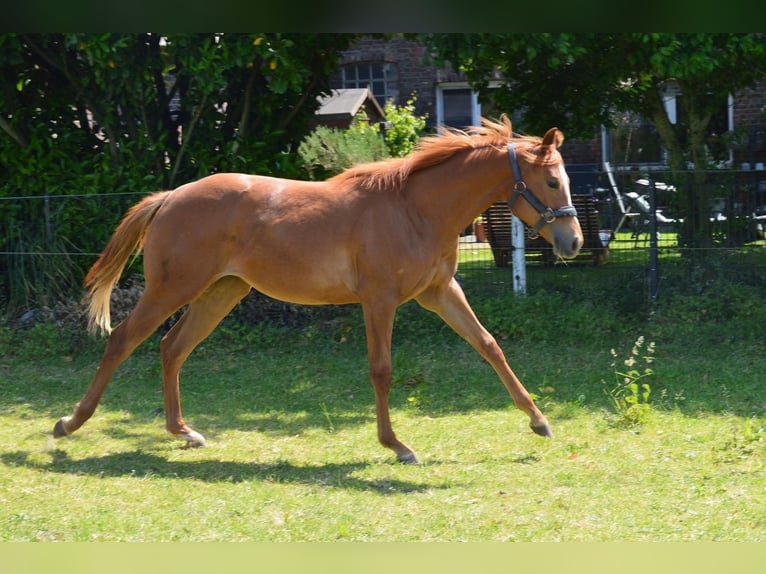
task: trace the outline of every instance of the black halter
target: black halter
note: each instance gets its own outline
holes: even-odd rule
[[[543,204],[537,198],[527,187],[522,177],[516,156],[515,143],[512,142],[508,144],[508,151],[515,181],[514,190],[508,201],[509,209],[513,212],[513,206],[520,195],[539,213],[540,218],[536,224],[531,228],[529,236],[532,240],[538,237],[540,228],[545,224],[550,224],[559,217],[577,217],[577,211],[573,205],[567,205],[556,208],[547,207]]]

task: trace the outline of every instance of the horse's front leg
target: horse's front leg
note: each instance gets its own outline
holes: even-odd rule
[[[380,296],[376,301],[362,305],[364,314],[366,335],[368,348],[369,372],[374,391],[376,408],[377,428],[379,442],[385,447],[392,449],[396,454],[398,461],[409,464],[415,464],[420,463],[414,451],[397,438],[392,428],[389,410],[389,394],[391,386],[391,343],[394,317],[396,305],[382,303]]]
[[[552,436],[549,424],[507,362],[503,352],[492,335],[483,327],[470,307],[461,288],[453,277],[448,284],[431,289],[416,298],[422,306],[438,314],[456,332],[467,341],[489,362],[504,384],[517,407],[530,417],[530,428],[536,433],[542,436]]]

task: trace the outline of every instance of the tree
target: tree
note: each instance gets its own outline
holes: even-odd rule
[[[348,47],[356,36],[351,34],[143,34],[42,33],[0,35],[0,197],[141,192],[167,189],[214,172],[233,171],[288,176],[299,175],[295,149],[306,134],[318,104],[317,96],[330,88],[328,80],[340,52]],[[4,251],[30,251],[35,240],[44,252],[52,252],[51,242],[61,237],[78,242],[70,249],[98,253],[127,205],[59,203],[61,210],[42,214],[42,203],[4,201],[0,203],[0,247]],[[0,300],[7,294],[12,260],[0,255]],[[13,243],[23,240],[28,247],[17,249]]]
[[[674,34],[668,33],[559,33],[555,34],[436,34],[423,36],[438,60],[447,60],[464,72],[474,87],[485,90],[496,71],[505,81],[493,97],[498,105],[510,110],[523,110],[525,129],[543,132],[552,125],[560,125],[568,134],[590,137],[599,125],[613,126],[613,111],[634,111],[646,117],[655,127],[668,154],[670,167],[675,178],[690,167],[693,171],[692,184],[682,191],[682,206],[687,213],[683,235],[686,244],[707,245],[713,240],[709,221],[705,170],[707,166],[706,134],[713,113],[727,96],[766,77],[766,34],[704,33]],[[682,92],[683,120],[673,125],[663,104],[664,93],[672,84]]]
[[[300,141],[308,130],[308,122],[317,106],[316,96],[328,89],[327,80],[336,63],[338,53],[349,45],[354,36],[345,34],[39,34],[0,36],[0,70],[3,88],[0,97],[0,134],[7,136],[0,144],[16,146],[17,156],[49,139],[74,138],[81,150],[68,160],[78,161],[101,155],[112,169],[140,166],[156,174],[165,188],[216,171],[228,170],[277,172],[282,168],[280,155]]]

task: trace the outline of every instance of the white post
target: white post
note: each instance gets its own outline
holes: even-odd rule
[[[524,223],[513,214],[511,225],[512,263],[514,293],[526,295],[526,271],[525,248],[525,230]]]

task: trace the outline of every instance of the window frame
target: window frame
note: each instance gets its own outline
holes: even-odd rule
[[[618,170],[625,169],[629,166],[647,170],[656,169],[666,169],[668,165],[668,152],[660,143],[660,157],[658,161],[628,162],[617,161],[613,156],[614,150],[614,128],[607,128],[601,125],[601,147],[602,163],[607,161]],[[675,125],[678,119],[677,96],[680,94],[672,84],[663,96],[663,103],[670,123]],[[729,131],[734,130],[734,94],[728,94],[726,101],[727,127]],[[734,161],[733,151],[730,147],[727,154],[727,160],[730,165]],[[644,125],[648,123],[645,119],[636,114],[637,119]]]
[[[471,121],[470,125],[480,125],[482,114],[482,107],[479,101],[479,92],[475,90],[466,82],[443,82],[436,85],[436,91],[435,105],[436,109],[436,122],[437,126],[442,127],[446,126],[461,129],[468,126],[450,126],[444,123],[444,93],[453,90],[470,90]],[[501,81],[490,81],[488,87],[491,89],[496,89],[501,85]]]
[[[358,62],[349,62],[341,66],[340,71],[340,79],[341,87],[345,89],[356,88],[368,88],[378,102],[382,109],[389,100],[396,100],[397,92],[394,88],[391,71],[395,65],[390,62],[374,60],[367,60]],[[381,82],[383,83],[384,94],[374,92],[374,85]],[[367,67],[368,78],[359,78],[360,67]],[[383,77],[374,75],[374,66],[379,66]],[[348,78],[351,69],[355,73],[353,78]]]

